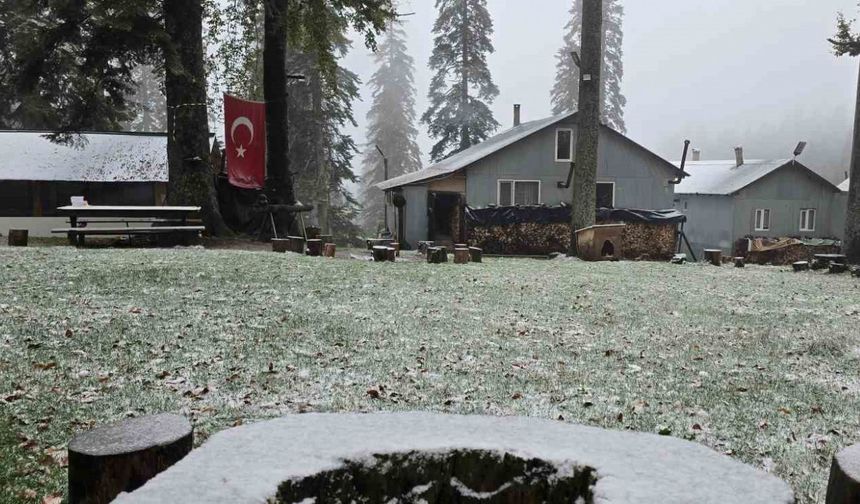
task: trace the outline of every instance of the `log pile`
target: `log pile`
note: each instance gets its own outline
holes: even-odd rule
[[[840,252],[840,247],[833,245],[812,246],[801,244],[790,245],[790,246],[775,250],[770,250],[759,252],[752,251],[747,254],[747,260],[751,263],[763,265],[765,264],[780,265],[791,265],[797,262],[812,260],[816,254],[832,254]]]
[[[676,251],[676,234],[677,226],[673,224],[627,223],[622,233],[622,253],[624,259],[639,260],[659,260],[663,261],[671,259]]]

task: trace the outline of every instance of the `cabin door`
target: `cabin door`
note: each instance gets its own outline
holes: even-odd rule
[[[438,192],[429,192],[428,205],[428,231],[429,239],[440,245],[451,245],[462,242],[464,235],[464,199],[462,194],[457,192]]]

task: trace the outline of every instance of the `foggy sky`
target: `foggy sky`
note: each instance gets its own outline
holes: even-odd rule
[[[703,159],[732,159],[734,146],[743,145],[747,159],[789,157],[799,139],[810,143],[800,160],[836,182],[847,168],[859,61],[848,57],[835,58],[826,39],[834,34],[836,13],[841,10],[853,18],[857,12],[856,0],[624,0],[624,77],[622,89],[628,100],[625,116],[629,137],[671,161],[680,158],[685,137],[703,151]],[[555,53],[560,47],[571,0],[486,0],[495,26],[494,43],[496,52],[489,57],[490,70],[501,93],[491,107],[503,130],[511,126],[513,104],[522,103],[524,122],[551,115],[549,93],[555,79]],[[416,62],[417,115],[426,111],[428,86],[431,76],[427,65],[433,46],[432,27],[436,13],[433,0],[404,0],[399,11],[416,13],[406,18],[409,50]],[[372,58],[359,38],[343,64],[360,75],[366,84],[374,70]],[[366,115],[372,96],[364,84],[361,101],[354,104],[358,127],[350,131],[360,146],[365,143]],[[432,141],[421,124],[419,142],[426,167]],[[360,158],[356,158],[355,171],[359,172]]]

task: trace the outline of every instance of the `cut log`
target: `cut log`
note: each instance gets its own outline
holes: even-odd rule
[[[307,255],[309,256],[318,257],[322,255],[323,241],[320,239],[309,239],[307,242]]]
[[[69,461],[68,472],[69,504],[99,504],[111,502],[118,494],[135,490],[152,478],[180,460],[192,450],[193,430],[191,424],[184,417],[171,414],[160,414],[130,419],[106,425],[78,435],[69,443],[68,450]]]
[[[13,247],[11,246],[26,247],[28,244],[28,230],[24,229],[10,229],[8,235],[8,246]]]
[[[852,270],[852,276],[859,278],[860,278],[860,267],[857,267]]]
[[[390,246],[394,248],[395,248],[397,258],[398,256],[399,258],[401,249],[400,247],[400,243],[396,242],[393,242]]]
[[[744,268],[745,266],[745,258],[741,257],[735,257],[734,260],[734,264],[736,268]]]
[[[417,246],[419,253],[426,254],[429,248],[434,246],[435,245],[433,241],[419,241],[417,245]]]
[[[336,254],[336,244],[334,243],[325,243],[324,246],[323,256],[330,258],[334,258]]]
[[[470,247],[468,248],[472,262],[481,263],[482,261],[482,254],[483,252],[481,248],[477,247]]]
[[[290,250],[295,253],[304,254],[305,252],[305,239],[300,236],[287,236],[291,243]]]
[[[796,272],[808,271],[810,268],[810,263],[807,261],[799,261],[792,264],[793,270]]]
[[[722,249],[704,249],[704,256],[706,260],[710,263],[715,266],[721,266],[722,262]]]
[[[397,249],[394,247],[387,247],[387,260],[391,262],[395,262],[396,261],[397,253]]]
[[[379,246],[383,246],[387,247],[394,241],[391,239],[368,239],[366,241],[368,250],[373,250],[374,247]]]
[[[373,260],[377,262],[383,262],[388,260],[388,247],[379,245],[372,248],[372,252]]]
[[[447,262],[447,251],[446,247],[429,247],[427,250],[427,263],[437,264]]]
[[[468,248],[454,248],[454,264],[465,264],[470,262],[470,253]]]
[[[848,272],[848,265],[834,262],[829,265],[829,273],[834,274],[840,274]]]
[[[860,444],[855,444],[840,451],[833,457],[828,483],[825,504],[852,504],[860,502]]]
[[[284,253],[291,250],[291,241],[288,239],[280,239],[274,238],[270,241],[272,241],[272,248],[273,252]]]

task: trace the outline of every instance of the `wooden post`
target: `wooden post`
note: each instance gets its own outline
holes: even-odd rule
[[[323,253],[324,257],[330,258],[334,258],[336,254],[336,244],[332,243],[325,243],[324,246],[324,251]]]
[[[309,239],[307,242],[307,256],[319,257],[322,253],[323,241],[319,239]]]
[[[481,263],[482,261],[482,249],[477,247],[469,247],[468,249],[471,257],[471,261],[477,263]]]
[[[722,249],[704,249],[704,256],[706,260],[715,266],[721,266],[722,262]]]
[[[388,260],[388,247],[379,245],[372,247],[372,257],[375,262],[383,262]]]
[[[288,239],[273,239],[271,240],[272,244],[272,248],[273,252],[284,253],[291,249],[291,241]]]
[[[155,476],[180,460],[192,450],[193,430],[191,424],[184,417],[171,414],[160,414],[129,419],[100,427],[78,435],[68,445],[69,464],[68,468],[69,504],[99,504],[111,502],[119,493],[134,491]]]
[[[455,248],[454,253],[454,264],[465,264],[470,262],[470,252],[468,248]]]
[[[8,233],[8,244],[10,247],[15,246],[22,247],[26,247],[28,244],[28,230],[24,229],[10,229]]]
[[[287,236],[291,243],[290,250],[295,253],[304,254],[305,252],[305,239],[300,236]]]

